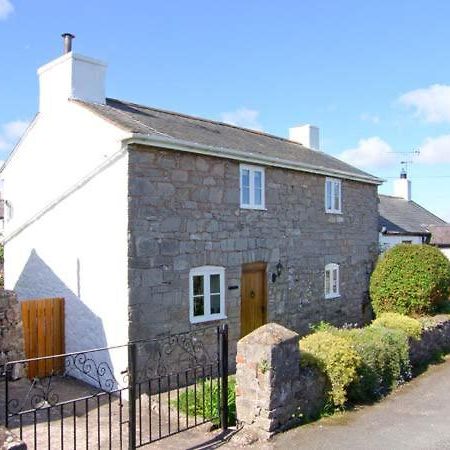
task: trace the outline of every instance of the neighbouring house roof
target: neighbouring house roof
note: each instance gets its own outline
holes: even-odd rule
[[[384,231],[388,234],[402,234],[429,235],[432,233],[430,226],[450,226],[446,222],[413,201],[408,201],[402,198],[384,195],[379,195],[379,229]]]
[[[432,234],[431,240],[430,244],[440,246],[450,247],[450,223],[445,225],[430,225],[429,229]]]
[[[250,156],[271,158],[291,162],[294,168],[298,165],[303,165],[307,171],[338,176],[375,184],[381,184],[382,180],[337,159],[323,152],[309,149],[298,143],[262,132],[247,129],[219,122],[172,112],[108,98],[105,104],[91,103],[79,100],[73,100],[114,124],[132,133],[177,141],[182,141],[211,147],[217,150],[218,155],[222,154],[227,158],[225,150],[230,149],[246,153]]]

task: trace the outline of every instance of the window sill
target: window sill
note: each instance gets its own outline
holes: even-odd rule
[[[267,208],[263,207],[254,206],[246,205],[240,205],[240,207],[241,209],[252,210],[267,211]]]
[[[343,214],[341,210],[325,210],[326,213],[329,214],[341,215]]]
[[[218,315],[200,316],[196,317],[192,317],[191,316],[190,321],[192,324],[201,323],[227,319],[227,316],[224,314],[216,314]]]
[[[326,295],[325,298],[327,300],[340,298],[342,296],[339,294],[329,294],[331,295]]]

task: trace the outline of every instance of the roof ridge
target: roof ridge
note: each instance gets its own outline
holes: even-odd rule
[[[152,107],[133,102],[125,101],[118,99],[107,97],[107,100],[111,100],[117,102],[150,110],[157,111],[176,116],[197,120],[208,123],[216,124],[240,130],[243,130],[251,133],[268,137],[285,142],[287,142],[299,146],[304,149],[311,151],[319,151],[327,156],[331,156],[326,153],[319,150],[313,150],[307,147],[300,143],[285,138],[261,131],[256,130],[239,126],[216,120],[209,119],[202,117],[197,116],[159,108]]]

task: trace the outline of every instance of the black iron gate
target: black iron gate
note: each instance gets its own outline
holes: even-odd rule
[[[47,448],[126,448],[135,449],[211,421],[224,429],[228,428],[228,325],[217,327],[195,328],[184,333],[172,334],[161,338],[136,340],[126,345],[9,362],[3,366],[4,397],[2,410],[4,423],[31,447],[36,449]],[[46,365],[64,368],[46,377],[29,379],[27,375],[30,365]],[[112,370],[122,362],[128,360],[128,368]],[[58,359],[60,364],[54,364],[54,359]]]

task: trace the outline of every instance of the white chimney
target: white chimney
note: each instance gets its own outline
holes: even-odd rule
[[[39,111],[42,112],[53,110],[65,102],[70,98],[74,98],[91,102],[101,103],[105,104],[105,80],[106,64],[100,61],[77,54],[74,54],[71,50],[71,43],[72,35],[64,34],[64,42],[65,54],[38,69],[39,83],[40,92],[39,95]]]
[[[408,201],[411,201],[411,181],[407,179],[407,175],[406,171],[402,170],[401,174],[399,179],[394,180],[394,196],[402,198]]]
[[[289,128],[289,138],[290,140],[301,144],[311,149],[316,150],[320,150],[319,128],[315,126],[309,124],[305,124],[300,126]]]

